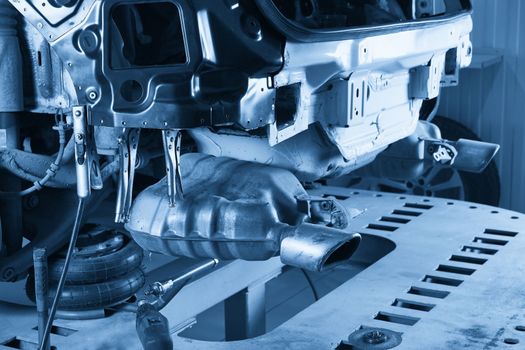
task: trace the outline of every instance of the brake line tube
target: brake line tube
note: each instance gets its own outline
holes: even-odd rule
[[[62,273],[60,277],[56,291],[46,324],[39,346],[39,350],[44,350],[47,343],[59,302],[65,283],[67,277],[67,273],[71,259],[72,258],[78,237],[81,224],[84,212],[85,204],[85,198],[79,198],[75,219],[67,252]]]

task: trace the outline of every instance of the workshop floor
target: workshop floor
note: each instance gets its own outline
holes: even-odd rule
[[[272,330],[315,302],[314,294],[302,271],[298,269],[290,269],[278,277],[268,282],[266,286],[266,326],[267,332]],[[224,303],[220,303],[198,315],[196,324],[179,334],[180,336],[207,341],[224,341],[225,336],[224,319]],[[366,268],[364,264],[353,263],[347,266],[322,273],[307,272],[311,279],[317,293],[321,298]]]

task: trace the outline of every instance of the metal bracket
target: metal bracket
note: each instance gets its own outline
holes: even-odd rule
[[[304,195],[296,197],[300,211],[307,215],[313,223],[324,223],[331,227],[339,229],[344,229],[348,227],[351,220],[364,212],[361,210],[350,208],[350,212],[335,198],[327,198]]]
[[[117,198],[115,222],[120,223],[128,222],[129,212],[131,207],[134,177],[137,159],[137,153],[140,136],[140,129],[124,129],[123,133],[118,141],[119,143],[120,170],[118,191]]]
[[[442,77],[444,73],[446,54],[433,56],[428,65],[413,68],[410,72],[410,97],[420,99],[432,99],[438,97],[440,90]]]
[[[168,187],[169,205],[174,206],[176,202],[183,199],[183,190],[180,170],[181,148],[181,132],[177,129],[172,130],[162,130],[165,158]]]
[[[444,0],[412,0],[412,15],[414,19],[422,18],[426,17],[430,17],[442,14],[446,12],[447,8]]]
[[[478,173],[482,172],[492,160],[499,150],[499,145],[490,143],[472,140],[462,139],[455,141],[436,139],[431,139],[421,138],[420,140],[424,142],[426,151],[425,158],[432,158],[432,160],[443,165],[447,165],[459,170],[464,171]]]
[[[92,189],[99,190],[103,188],[103,182],[100,169],[99,157],[96,150],[93,132],[89,124],[89,110],[87,106],[73,106],[72,111],[73,127],[75,146],[75,160],[77,179],[77,193],[80,198],[85,198],[90,195]]]
[[[426,146],[425,148],[434,161],[443,165],[453,165],[456,159],[458,152],[454,146],[448,142],[444,140],[425,140]]]
[[[85,198],[90,195],[91,191],[90,184],[90,177],[88,157],[89,153],[87,149],[88,145],[88,137],[87,108],[84,106],[74,106],[72,108],[74,137],[75,145],[75,162],[77,182],[77,195],[81,198]]]

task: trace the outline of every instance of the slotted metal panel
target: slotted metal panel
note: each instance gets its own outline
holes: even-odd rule
[[[473,130],[484,140],[501,144],[502,148],[497,160],[502,180],[502,196],[501,205],[506,208],[525,212],[525,122],[525,2],[521,0],[473,0],[475,10],[473,40],[475,55],[484,52],[498,50],[502,57],[502,61],[483,68],[470,68],[461,72],[460,87],[444,89],[440,114],[461,122]]]
[[[280,273],[282,265],[278,257],[266,262],[234,261],[187,285],[161,312],[170,320],[175,349],[208,350],[306,350],[363,349],[359,342],[370,329],[401,333],[401,345],[395,349],[407,350],[436,349],[507,349],[509,342],[520,342],[512,349],[523,349],[525,334],[520,330],[525,324],[525,314],[523,310],[524,266],[520,263],[525,249],[525,215],[493,207],[452,200],[373,192],[333,187],[319,186],[308,191],[312,196],[337,197],[346,210],[359,209],[363,212],[351,221],[349,231],[362,233],[363,240],[352,261],[366,267],[316,302],[264,335],[239,341],[206,341],[187,338],[180,330],[194,323],[196,315],[247,288],[264,283]],[[62,328],[51,336],[51,343],[59,350],[122,349],[138,350],[142,348],[136,335],[134,314],[122,311],[97,320],[56,320],[54,325]],[[35,331],[36,315],[34,309],[16,307],[10,304],[1,304],[0,350],[33,349],[39,334]],[[149,276],[151,281],[159,280],[159,274],[173,277],[174,265],[161,267]],[[342,341],[351,345],[337,346]]]

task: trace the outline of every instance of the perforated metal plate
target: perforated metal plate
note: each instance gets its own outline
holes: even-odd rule
[[[525,268],[523,261],[525,246],[525,215],[497,208],[463,202],[370,192],[327,187],[320,187],[311,191],[313,195],[335,196],[349,207],[365,211],[352,222],[351,230],[364,234],[363,250],[358,255],[374,254],[385,249],[392,250],[387,255],[347,282],[268,334],[249,340],[234,342],[204,342],[174,337],[175,349],[336,349],[357,349],[348,338],[355,331],[368,327],[385,329],[401,334],[401,343],[395,349],[470,349],[519,348],[525,344],[525,333],[515,328],[525,325]],[[53,335],[53,344],[60,349],[140,349],[138,340],[134,334],[134,317],[123,313],[103,320],[78,322],[57,321],[58,325],[79,330],[68,337]],[[280,269],[277,259],[264,263],[243,263],[243,269],[252,268],[249,280],[245,274],[238,274],[225,281],[228,271],[211,273],[218,278],[199,281],[191,285],[175,299],[165,313],[174,325],[202,311],[205,305],[195,306],[200,297],[213,306],[212,296],[231,292],[255,279],[269,278]],[[367,349],[381,349],[370,345]],[[219,279],[222,284],[213,286]],[[339,345],[343,341],[351,345]],[[36,332],[31,337],[35,342]],[[509,344],[518,341],[519,345]],[[7,333],[0,331],[2,337]]]

